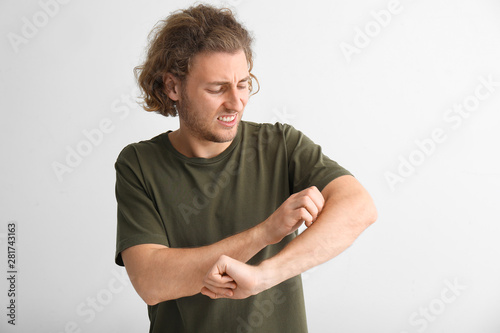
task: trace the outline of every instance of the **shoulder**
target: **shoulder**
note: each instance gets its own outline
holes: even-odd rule
[[[244,144],[250,145],[265,146],[267,150],[271,149],[273,147],[284,147],[289,152],[293,151],[298,144],[305,143],[303,139],[307,139],[304,134],[296,129],[291,125],[278,122],[274,124],[266,123],[242,122],[243,127],[242,131]]]
[[[246,121],[242,121],[243,133],[247,136],[251,136],[255,135],[269,137],[286,137],[290,135],[294,135],[295,133],[299,133],[294,127],[288,124],[280,123],[278,122],[274,124],[268,123],[259,123]]]
[[[128,162],[135,161],[152,156],[157,155],[164,146],[164,141],[169,132],[165,132],[150,139],[128,144],[128,145],[123,148],[119,154],[117,159],[117,163],[124,162]]]
[[[260,123],[248,121],[241,121],[241,123],[246,129],[256,131],[278,131],[289,128],[293,128],[291,125],[277,122],[273,124],[269,123]]]

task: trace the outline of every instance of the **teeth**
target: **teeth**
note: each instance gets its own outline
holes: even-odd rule
[[[232,116],[226,116],[218,117],[219,120],[226,122],[230,122],[234,120],[236,116],[234,115]]]

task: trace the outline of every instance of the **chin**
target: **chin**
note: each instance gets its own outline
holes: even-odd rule
[[[233,128],[220,131],[217,132],[219,133],[212,133],[211,137],[209,141],[220,143],[224,143],[232,141],[236,137],[238,126],[238,124],[233,127]]]
[[[230,133],[232,134],[227,133],[226,135],[215,135],[213,136],[213,140],[209,140],[218,143],[225,143],[234,140],[236,133]]]

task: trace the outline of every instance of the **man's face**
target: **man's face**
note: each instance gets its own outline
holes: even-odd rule
[[[181,131],[199,140],[219,143],[232,141],[236,135],[238,126],[249,97],[249,83],[250,79],[246,57],[243,50],[233,54],[229,53],[204,53],[194,56],[190,72],[182,86],[179,102],[177,102]]]

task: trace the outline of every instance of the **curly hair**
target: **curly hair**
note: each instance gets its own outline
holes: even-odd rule
[[[171,73],[184,82],[188,74],[193,57],[201,52],[222,52],[235,53],[241,49],[245,53],[251,78],[258,82],[257,78],[251,73],[253,66],[253,55],[251,47],[253,40],[250,34],[235,18],[230,9],[224,8],[217,8],[203,4],[174,12],[164,20],[159,21],[148,36],[149,43],[146,59],[143,64],[134,68],[134,72],[142,94],[143,106],[146,111],[154,111],[166,116],[178,116],[174,101],[169,98],[166,93],[163,78],[165,73]],[[250,92],[252,91],[252,79],[248,83]]]

